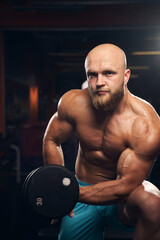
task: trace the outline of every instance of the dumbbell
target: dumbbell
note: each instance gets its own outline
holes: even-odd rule
[[[55,219],[60,218],[66,215],[73,209],[76,204],[78,200],[79,194],[79,188],[78,183],[74,174],[64,167],[59,165],[53,165],[49,165],[40,167],[36,169],[29,173],[24,182],[23,187],[23,194],[26,202],[39,214],[45,217]]]

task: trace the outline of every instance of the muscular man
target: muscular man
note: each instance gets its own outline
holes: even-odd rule
[[[111,223],[120,225],[121,223],[116,223],[112,215],[117,218],[126,225],[135,225],[134,240],[160,240],[160,192],[155,186],[145,180],[150,172],[153,163],[160,149],[160,120],[157,114],[151,105],[145,101],[135,96],[129,92],[127,85],[130,75],[130,71],[126,66],[126,57],[124,52],[117,46],[110,44],[103,44],[94,48],[87,56],[85,62],[85,67],[88,84],[88,88],[83,90],[72,90],[66,93],[61,99],[58,106],[58,110],[51,119],[47,128],[44,138],[44,160],[46,164],[55,164],[64,165],[63,154],[60,145],[75,132],[79,139],[80,143],[75,168],[76,176],[80,185],[80,190],[79,201],[70,215],[63,218],[59,237],[59,239],[71,239],[98,240],[103,239],[103,232],[105,225]]]

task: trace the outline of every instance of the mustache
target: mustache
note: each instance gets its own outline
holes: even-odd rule
[[[111,91],[109,89],[99,88],[95,91],[94,92],[94,93],[103,92],[109,92],[110,94]]]

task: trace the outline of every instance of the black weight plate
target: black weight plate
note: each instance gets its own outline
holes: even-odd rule
[[[23,195],[25,200],[27,200],[27,190],[28,182],[33,173],[39,169],[38,167],[37,169],[35,169],[29,173],[25,179],[24,183],[23,184],[23,190],[22,188]]]
[[[79,194],[79,188],[78,183],[74,175],[70,171],[63,167],[58,165],[47,165],[49,166],[44,166],[37,169],[31,172],[27,178],[24,184],[24,191],[25,197],[34,210],[43,216],[50,218],[59,218],[69,213],[73,209],[77,202]]]

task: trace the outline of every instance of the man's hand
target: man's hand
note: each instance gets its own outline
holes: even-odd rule
[[[73,218],[74,216],[74,211],[72,210],[68,215],[69,217]],[[53,219],[51,222],[52,225],[56,223],[59,219]]]

